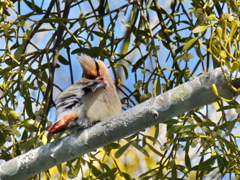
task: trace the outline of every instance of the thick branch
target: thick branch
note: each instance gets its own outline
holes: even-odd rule
[[[162,94],[157,97],[138,105],[133,108],[126,111],[115,117],[109,119],[108,121],[99,123],[92,127],[81,132],[64,137],[48,144],[32,150],[26,153],[4,163],[0,167],[0,180],[6,180],[25,179],[61,163],[72,159],[117,140],[146,128],[168,120],[172,117],[216,101],[219,99],[212,93],[212,84],[217,84],[219,95],[229,99],[235,96],[235,92],[230,89],[227,82],[223,76],[222,70],[219,68],[211,72],[203,75],[191,81],[177,87]],[[239,87],[240,74],[239,72],[232,76],[233,84],[237,87]],[[228,70],[224,68],[226,75],[230,74]]]

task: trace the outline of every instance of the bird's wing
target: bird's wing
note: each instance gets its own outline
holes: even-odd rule
[[[57,115],[57,122],[52,125],[49,129],[49,133],[55,133],[66,130],[69,126],[71,123],[71,126],[79,126],[79,123],[74,123],[74,120],[82,121],[81,126],[82,124],[82,128],[86,128],[90,125],[86,116],[86,114],[84,111],[84,100],[89,93],[94,93],[97,89],[106,87],[106,84],[96,80],[90,80],[83,78],[79,80],[78,80],[76,84],[74,84],[62,92],[59,96],[56,103]]]

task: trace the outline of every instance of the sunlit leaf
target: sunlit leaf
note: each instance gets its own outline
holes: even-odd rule
[[[184,45],[182,50],[185,51],[190,49],[195,45],[199,38],[200,37],[197,37],[193,38],[190,40]]]
[[[22,20],[18,22],[18,26],[21,26],[19,27],[24,26],[29,26],[33,25],[29,22]]]
[[[192,30],[192,33],[198,33],[206,31],[209,26],[199,26],[197,27]]]
[[[30,131],[31,132],[38,132],[38,128],[33,124],[28,122],[29,121],[25,121],[24,123],[24,127]]]

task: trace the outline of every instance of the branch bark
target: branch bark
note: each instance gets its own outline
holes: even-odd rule
[[[164,93],[156,97],[136,106],[133,108],[123,112],[117,116],[110,118],[108,121],[99,123],[85,130],[62,138],[32,150],[9,161],[5,162],[0,165],[0,179],[5,180],[26,179],[34,175],[66,161],[73,159],[93,150],[106,145],[138,131],[165,121],[175,116],[213,102],[214,102],[220,99],[212,93],[212,84],[216,84],[220,96],[229,99],[233,98],[236,94],[228,85],[228,83],[224,77],[221,67],[214,70],[186,83]],[[240,80],[240,72],[237,72],[231,75],[231,80],[236,88],[239,88]],[[230,77],[230,73],[227,68],[223,68],[224,72],[227,77]]]

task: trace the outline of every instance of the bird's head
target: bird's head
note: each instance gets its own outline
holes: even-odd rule
[[[82,67],[86,78],[91,79],[98,80],[102,82],[105,82],[106,79],[109,75],[109,71],[107,67],[103,61],[99,60],[95,60],[95,61],[90,57],[86,55],[82,55],[81,57],[78,57],[78,59]]]
[[[96,65],[98,72],[98,77],[95,79],[103,82],[107,81],[106,80],[106,79],[109,75],[109,71],[107,67],[104,62],[100,60],[96,60],[95,63],[96,61]]]

